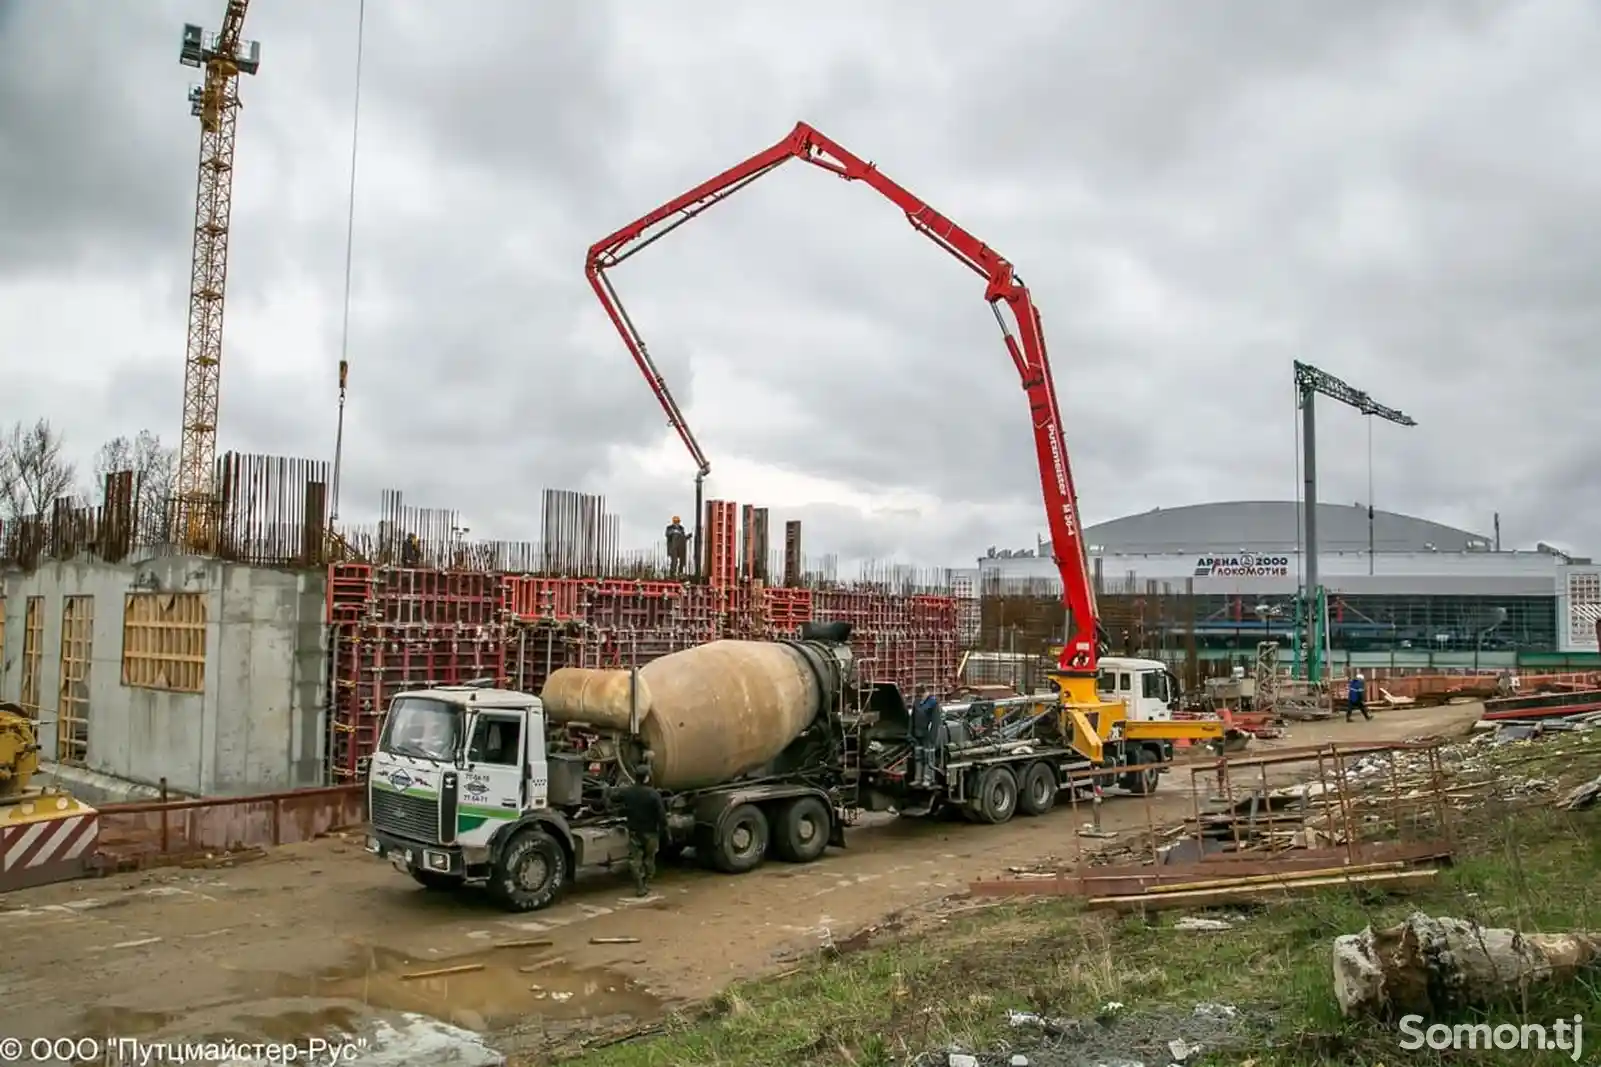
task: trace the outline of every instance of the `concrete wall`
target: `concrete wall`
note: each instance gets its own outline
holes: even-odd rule
[[[165,778],[172,790],[203,794],[239,794],[322,784],[325,574],[259,568],[194,557],[172,556],[114,565],[92,560],[44,563],[35,572],[9,572],[0,577],[5,599],[5,647],[0,699],[20,699],[26,598],[44,596],[40,684],[41,743],[47,759],[56,751],[55,719],[61,683],[62,598],[80,594],[95,598],[89,691],[87,769],[150,786]],[[123,610],[125,593],[141,591],[198,592],[207,595],[206,667],[204,693],[180,693],[122,685]]]

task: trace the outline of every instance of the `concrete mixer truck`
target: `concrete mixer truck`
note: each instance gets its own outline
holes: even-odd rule
[[[865,810],[915,816],[950,810],[982,824],[1048,812],[1075,770],[1098,765],[1129,769],[1115,780],[1134,793],[1156,788],[1156,763],[1169,757],[1174,737],[1214,737],[1217,724],[1172,721],[1162,691],[1171,691],[1164,666],[1154,661],[1103,661],[1128,696],[1106,693],[1105,706],[1121,710],[1091,725],[1055,694],[947,707],[929,738],[914,743],[910,710],[898,686],[858,679],[846,624],[810,624],[792,641],[715,641],[664,656],[636,670],[561,669],[551,675],[540,696],[468,685],[400,693],[389,709],[369,771],[370,850],[431,889],[480,884],[508,911],[531,911],[553,903],[583,868],[624,868],[629,847],[622,816],[608,801],[611,787],[642,779],[663,792],[669,818],[663,852],[690,850],[702,864],[727,873],[748,872],[768,858],[803,864],[844,843],[844,828]]]

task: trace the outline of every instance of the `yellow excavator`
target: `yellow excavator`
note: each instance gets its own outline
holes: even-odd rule
[[[34,723],[19,705],[0,701],[0,892],[80,877],[94,853],[98,834],[98,813],[92,807],[55,788],[33,786],[30,781],[38,771],[40,749]]]

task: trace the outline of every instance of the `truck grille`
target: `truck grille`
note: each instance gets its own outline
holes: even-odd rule
[[[374,828],[418,841],[435,842],[439,839],[439,811],[437,799],[397,793],[385,790],[373,789],[371,793],[371,821]]]

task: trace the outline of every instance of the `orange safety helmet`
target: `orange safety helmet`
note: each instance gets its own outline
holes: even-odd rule
[[[681,521],[679,516],[673,515],[671,521],[673,524],[677,524]]]

